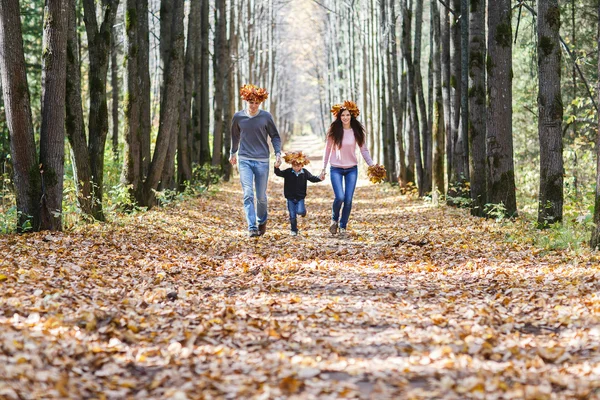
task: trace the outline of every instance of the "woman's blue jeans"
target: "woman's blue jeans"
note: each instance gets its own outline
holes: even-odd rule
[[[249,230],[258,230],[258,224],[264,224],[267,220],[267,194],[266,194],[269,171],[269,161],[239,160],[238,164],[241,185],[243,192],[243,203]],[[254,199],[254,187],[256,190],[256,209]]]
[[[330,169],[330,178],[335,196],[332,208],[332,220],[338,222],[340,228],[346,228],[352,207],[352,201],[356,185],[358,174],[358,167],[342,168],[332,166]],[[340,208],[341,210],[341,219],[340,216]]]

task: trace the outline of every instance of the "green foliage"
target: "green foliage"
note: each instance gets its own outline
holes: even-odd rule
[[[493,219],[497,222],[500,222],[506,220],[507,211],[505,206],[503,203],[495,204],[489,203],[484,205],[484,214]]]

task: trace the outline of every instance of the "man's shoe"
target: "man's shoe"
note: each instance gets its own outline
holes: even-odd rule
[[[332,221],[330,226],[329,229],[330,233],[333,235],[335,235],[337,233],[338,227],[338,223],[336,221]]]
[[[339,228],[339,232],[340,236],[346,236],[347,234],[347,232],[346,228]]]
[[[291,236],[298,236],[298,231],[292,231],[294,230],[290,231]]]
[[[297,214],[302,217],[306,217],[307,213],[308,212],[306,212],[302,214]]]
[[[259,224],[258,227],[258,231],[259,235],[264,235],[266,232],[267,228],[267,224],[266,220],[263,224]]]
[[[251,237],[258,237],[259,235],[259,231],[255,229],[251,230],[250,230],[248,234],[250,238]]]

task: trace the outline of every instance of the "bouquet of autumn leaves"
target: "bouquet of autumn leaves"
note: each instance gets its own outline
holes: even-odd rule
[[[379,164],[375,164],[373,165],[368,167],[367,174],[371,182],[376,184],[381,182],[385,179],[386,175],[386,171],[384,166]]]

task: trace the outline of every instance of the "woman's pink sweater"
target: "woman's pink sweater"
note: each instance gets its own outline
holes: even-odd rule
[[[341,148],[336,148],[333,140],[330,136],[327,140],[324,157],[324,163],[323,168],[325,169],[329,162],[333,167],[348,168],[358,165],[358,162],[355,150],[357,144],[352,129],[344,129]],[[361,155],[369,166],[374,164],[365,143],[360,148]]]

